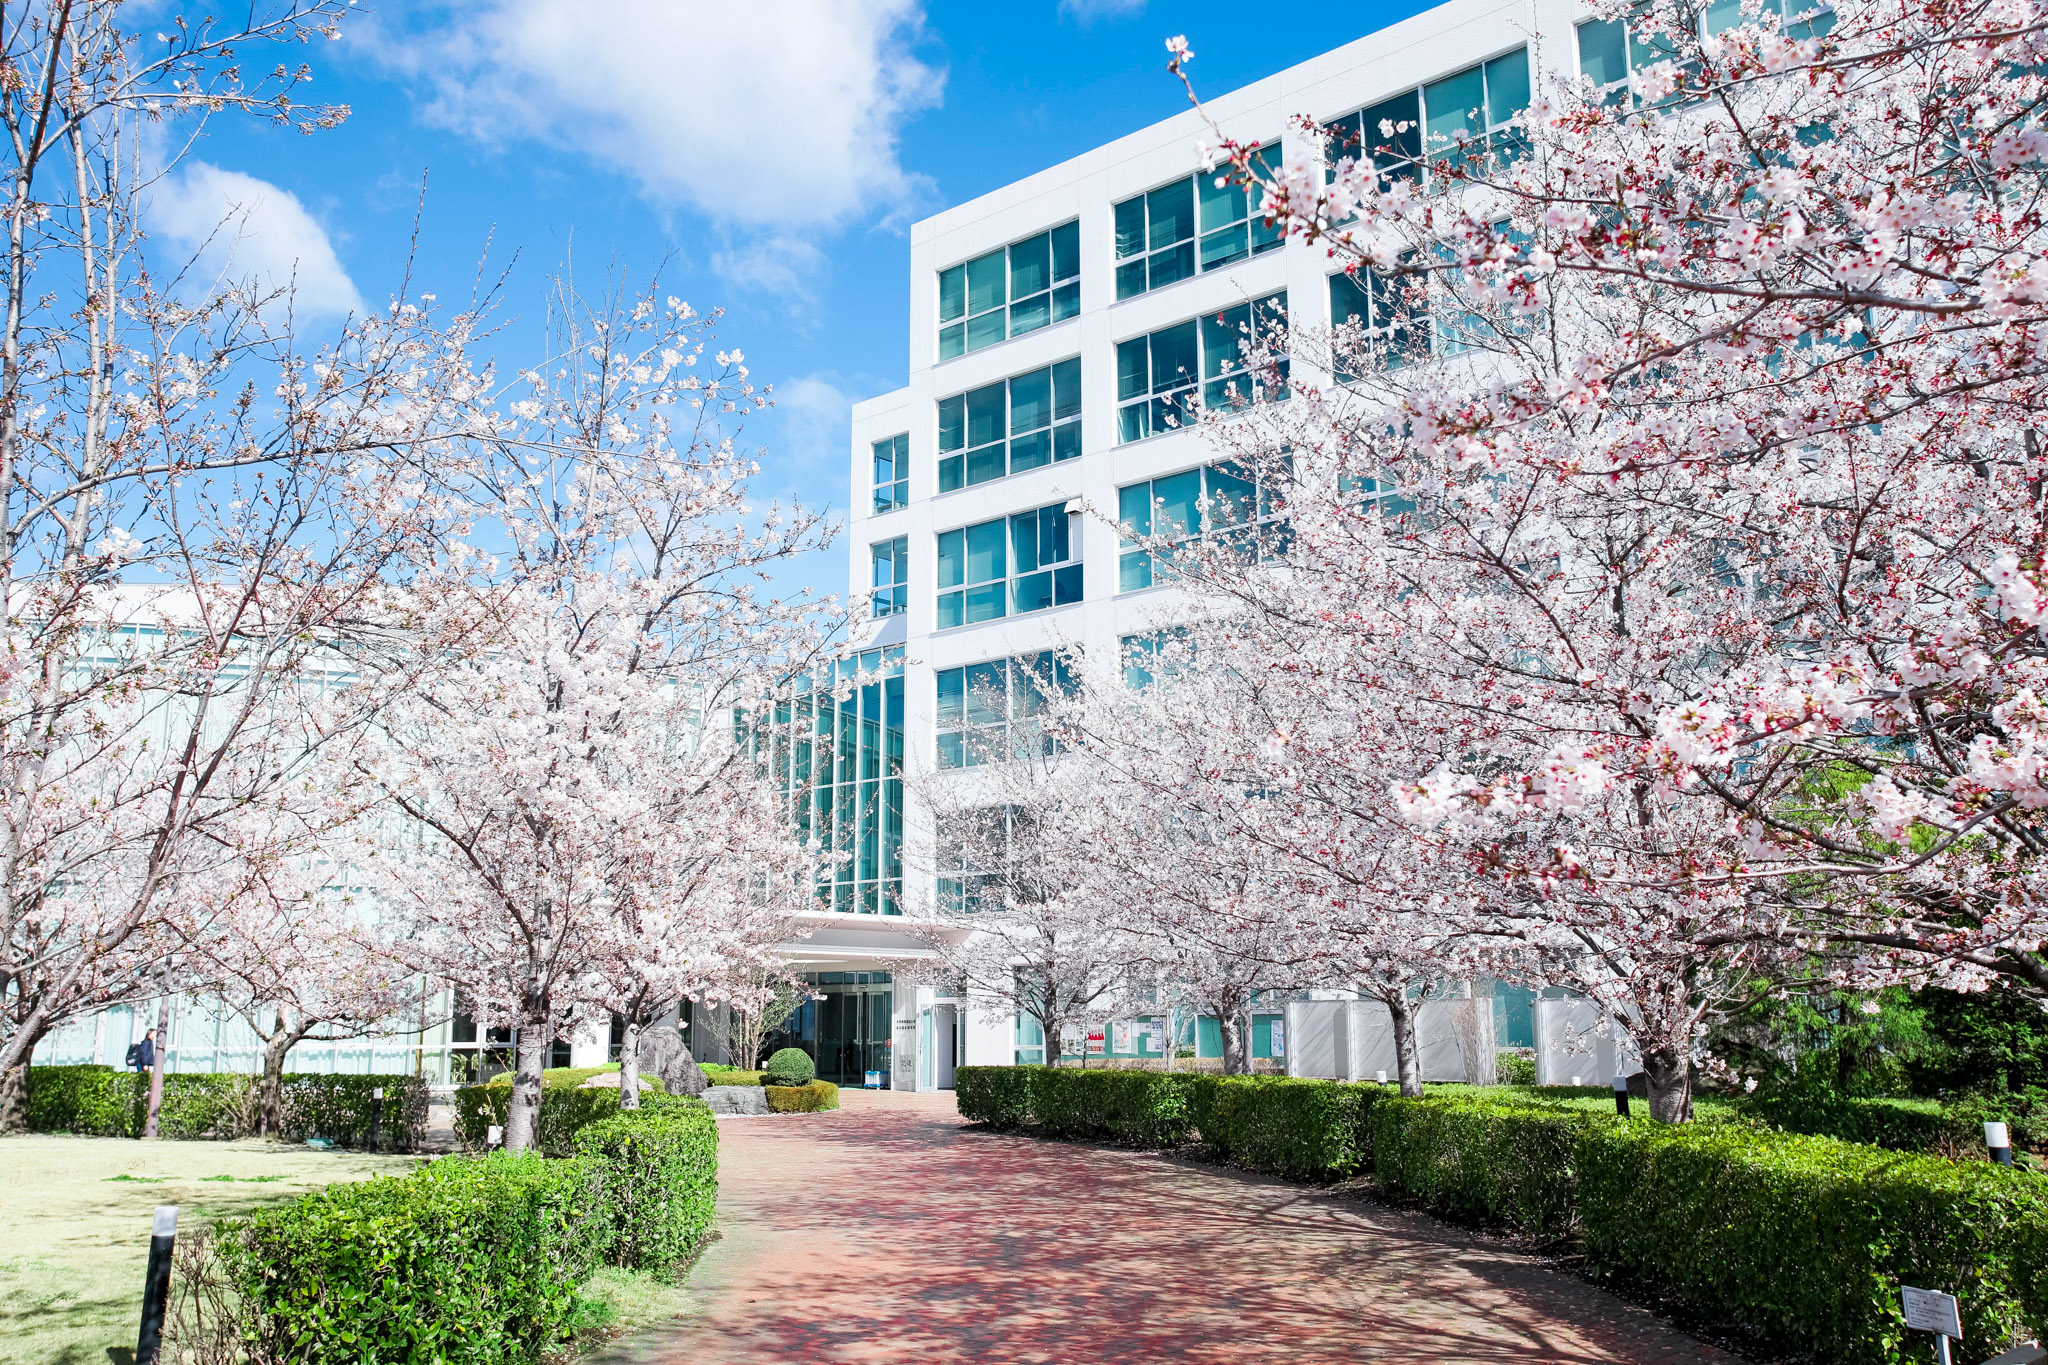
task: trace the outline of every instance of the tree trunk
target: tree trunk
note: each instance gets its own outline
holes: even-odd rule
[[[146,1140],[154,1140],[158,1137],[168,1045],[170,998],[167,990],[160,998],[155,1033],[156,1037],[145,1121],[142,1137]]]
[[[30,1063],[25,1059],[0,1074],[0,1133],[14,1134],[28,1132],[28,1095]]]
[[[1166,1035],[1164,1044],[1166,1061],[1165,1070],[1172,1072],[1177,1070],[1178,1050],[1175,1010],[1169,1008],[1164,1016]]]
[[[277,1020],[277,1031],[265,1042],[263,1068],[257,1090],[255,1136],[275,1138],[281,1136],[283,1128],[282,1099],[282,1073],[288,1053],[304,1036],[304,1031],[289,1029],[280,1008]]]
[[[1651,1118],[1657,1122],[1674,1124],[1690,1122],[1693,1116],[1691,1098],[1689,1060],[1683,1051],[1666,1043],[1643,1049],[1643,1060]]]
[[[1061,1057],[1060,1037],[1057,1024],[1040,1019],[1039,1023],[1044,1041],[1043,1059],[1044,1065],[1057,1066]]]
[[[1244,1074],[1247,1068],[1246,1063],[1241,1016],[1232,1011],[1222,1011],[1218,1017],[1221,1040],[1223,1071],[1226,1075]]]
[[[503,1146],[507,1152],[519,1152],[531,1149],[537,1144],[539,1112],[542,1100],[542,1074],[552,1039],[545,1018],[538,1022],[530,1022],[519,1029],[517,1047],[517,1069],[510,1099]]]
[[[641,1026],[638,1016],[628,1018],[624,1031],[620,1060],[620,1110],[635,1110],[640,1107],[639,1090],[639,1070],[637,1052]]]
[[[1389,996],[1385,1001],[1389,1009],[1396,1052],[1400,1095],[1413,1098],[1422,1096],[1422,1081],[1415,1025],[1415,1010],[1404,994]]]

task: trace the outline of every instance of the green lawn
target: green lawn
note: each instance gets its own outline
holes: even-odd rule
[[[419,1158],[327,1151],[255,1141],[142,1142],[124,1139],[33,1135],[0,1139],[0,1365],[108,1365],[111,1349],[122,1360],[135,1346],[152,1211],[159,1203],[180,1205],[180,1230],[338,1182],[412,1171]]]

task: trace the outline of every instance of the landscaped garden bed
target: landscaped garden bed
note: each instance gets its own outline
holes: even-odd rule
[[[1422,1098],[1404,1098],[1389,1086],[1301,1079],[1191,1076],[1146,1071],[967,1067],[957,1073],[962,1116],[994,1127],[1153,1148],[1190,1147],[1217,1159],[1297,1180],[1328,1181],[1368,1174],[1380,1190],[1416,1200],[1444,1216],[1515,1230],[1577,1247],[1593,1277],[1661,1292],[1775,1350],[1835,1365],[1872,1365],[1915,1358],[1899,1307],[1901,1284],[1953,1292],[1963,1305],[1963,1358],[1980,1359],[2048,1329],[2048,1183],[2030,1172],[1773,1129],[1735,1104],[1705,1104],[1703,1121],[1676,1127],[1617,1117],[1598,1091],[1524,1087],[1433,1087]]]

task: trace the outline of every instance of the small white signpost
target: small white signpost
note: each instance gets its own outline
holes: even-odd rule
[[[1903,1315],[1909,1329],[1928,1331],[1936,1334],[1937,1356],[1940,1365],[1951,1365],[1950,1338],[1960,1340],[1962,1336],[1958,1300],[1946,1293],[1901,1286]]]

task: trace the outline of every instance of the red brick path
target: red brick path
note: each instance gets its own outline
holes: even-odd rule
[[[722,1121],[721,1236],[689,1276],[697,1311],[683,1323],[620,1342],[606,1361],[687,1365],[849,1365],[872,1362],[1098,1365],[1149,1362],[1316,1365],[1321,1362],[1733,1362],[1732,1356],[1694,1341],[1641,1310],[1436,1220],[1266,1179],[1153,1156],[984,1133],[961,1124],[949,1095],[847,1094],[841,1113]]]

